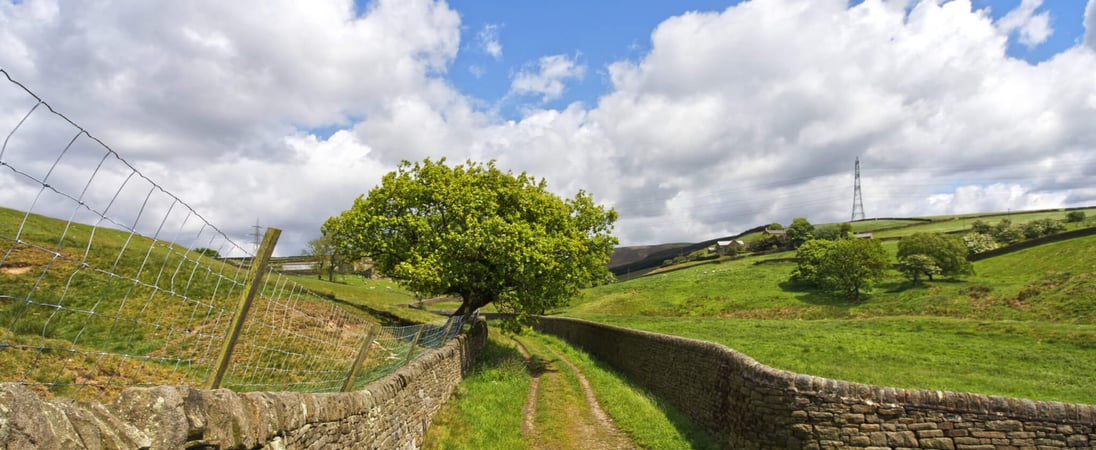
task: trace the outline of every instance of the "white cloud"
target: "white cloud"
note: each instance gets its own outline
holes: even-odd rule
[[[481,50],[492,57],[496,60],[500,60],[503,53],[502,46],[499,40],[499,30],[500,26],[496,24],[486,24],[477,34],[477,42]]]
[[[319,222],[349,205],[349,199],[367,190],[379,175],[374,171],[358,171],[356,166],[329,166],[348,171],[341,177],[314,174],[311,166],[299,166],[302,151],[286,139],[299,134],[298,128],[325,127],[385,113],[403,98],[426,96],[453,96],[438,78],[447,70],[459,49],[460,17],[444,4],[426,0],[377,0],[359,17],[349,0],[315,1],[304,7],[292,1],[182,2],[155,4],[138,1],[106,2],[0,2],[0,62],[12,75],[127,158],[181,198],[196,202],[228,232],[243,236],[257,217],[270,226],[308,223],[307,232],[318,233]],[[289,253],[298,251],[303,242],[286,242]],[[314,154],[325,154],[318,141]],[[317,214],[296,216],[295,210]],[[335,202],[335,191],[345,191]]]
[[[574,103],[562,109],[530,108],[515,120],[500,119],[443,79],[459,49],[460,18],[444,2],[380,0],[358,18],[349,1],[314,2],[299,11],[295,2],[123,4],[28,2],[0,2],[0,65],[241,241],[256,221],[286,229],[279,253],[295,253],[314,237],[322,220],[345,209],[399,161],[446,157],[451,161],[497,159],[500,167],[546,178],[552,190],[567,196],[582,188],[621,211],[617,232],[625,244],[702,240],[801,215],[816,223],[847,220],[852,207],[852,161],[861,158],[865,210],[870,217],[1096,204],[1090,178],[1096,171],[1096,45],[1092,45],[1093,0],[1087,10],[1089,48],[1077,46],[1034,66],[1005,54],[1010,33],[1040,42],[1034,3],[1019,26],[1007,30],[966,0],[913,2],[868,0],[850,9],[846,0],[754,0],[714,13],[690,13],[664,20],[652,33],[649,53],[608,66],[612,88],[593,105]],[[510,96],[533,95],[543,102],[561,98],[569,83],[583,78],[586,68],[577,55],[547,55],[513,75]],[[31,105],[0,82],[0,131],[6,131]],[[72,135],[29,127],[16,141],[41,140],[48,149],[63,145]],[[0,202],[8,206],[12,189],[23,189],[0,173]],[[20,153],[35,170],[52,163],[45,154]],[[344,128],[324,139],[309,129]]]
[[[565,89],[565,82],[570,79],[582,79],[585,73],[585,65],[578,63],[577,58],[561,54],[541,57],[536,64],[528,65],[513,76],[510,93],[519,95],[530,94],[542,95],[542,101],[549,101],[560,97]]]
[[[893,2],[867,1],[849,10],[845,1],[773,1],[744,3],[720,13],[692,13],[666,20],[652,34],[652,51],[640,61],[615,63],[610,70],[615,89],[591,112],[617,149],[618,167],[627,179],[649,180],[645,186],[664,190],[655,198],[645,189],[621,192],[619,202],[625,222],[633,211],[668,215],[674,204],[690,198],[690,214],[674,214],[676,227],[731,232],[769,221],[804,216],[820,221],[847,220],[851,209],[853,160],[859,155],[866,176],[885,172],[886,177],[864,180],[868,216],[988,206],[962,197],[948,204],[923,202],[928,198],[972,182],[991,184],[1001,176],[1040,185],[1048,174],[1072,169],[1057,157],[1066,155],[1092,164],[1096,151],[1096,138],[1083,121],[1096,120],[1096,79],[1081,73],[1096,72],[1094,54],[1074,48],[1037,67],[1005,56],[1006,35],[968,1],[918,2],[908,11]],[[1025,190],[1016,197],[992,197],[1015,208],[1064,202],[1067,196]],[[1084,186],[1076,178],[1057,192]]]
[[[961,186],[955,189],[954,193],[939,194],[928,197],[925,210],[935,213],[952,214],[973,211],[991,211],[1030,210],[1059,207],[1064,203],[1065,193],[1046,193],[1032,192],[1023,186],[1016,184],[1004,184],[998,183],[988,186]]]
[[[1004,34],[1019,33],[1019,39],[1020,43],[1030,48],[1045,42],[1053,32],[1050,22],[1049,12],[1045,11],[1036,14],[1035,10],[1042,6],[1043,0],[1022,0],[1021,4],[997,21],[997,26]]]

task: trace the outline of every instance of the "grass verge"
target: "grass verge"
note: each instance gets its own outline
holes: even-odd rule
[[[603,363],[595,360],[586,353],[572,347],[555,337],[536,334],[533,339],[556,350],[578,367],[588,380],[601,406],[613,419],[619,429],[630,437],[638,448],[676,448],[715,449],[720,447],[717,441],[710,435],[695,425],[679,411],[663,403],[639,387],[625,380]]]
[[[761,320],[697,318],[600,316],[581,315],[577,317],[604,323],[715,342],[731,347],[769,366],[799,373],[863,383],[904,388],[957,391],[1075,403],[1096,404],[1096,338],[1096,325],[1084,325],[1037,322],[981,321],[934,317],[892,317],[846,320]]]
[[[424,449],[523,448],[527,446],[521,434],[522,411],[531,378],[526,369],[523,358],[511,340],[492,332],[487,343],[474,366],[459,385],[454,395],[433,421],[424,439]]]

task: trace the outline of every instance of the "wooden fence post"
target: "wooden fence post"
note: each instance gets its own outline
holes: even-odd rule
[[[419,329],[414,338],[409,349],[407,356],[403,365],[405,366],[409,363],[412,358],[414,354],[414,348],[418,343],[420,339],[426,324],[422,324]]]
[[[456,319],[454,316],[450,316],[447,322],[443,335],[442,334],[441,343],[437,346],[442,347],[448,339],[448,335]]]
[[[281,230],[276,228],[267,228],[262,242],[252,263],[248,274],[247,283],[240,298],[213,375],[206,386],[210,389],[219,389],[230,360],[231,356],[252,302],[261,285],[262,278],[266,271],[270,257],[280,235]]]
[[[360,370],[361,366],[366,359],[368,350],[374,338],[377,327],[371,324],[366,338],[361,347],[359,352],[354,361],[347,378],[342,388],[342,392],[350,392],[352,389],[355,381]]]

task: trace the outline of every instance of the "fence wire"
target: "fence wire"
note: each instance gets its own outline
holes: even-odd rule
[[[20,382],[55,395],[106,400],[125,387],[170,384],[203,385],[209,380],[245,286],[248,268],[231,263],[253,255],[192,208],[129,164],[118,153],[52,107],[0,68],[8,82],[0,82],[0,132],[5,136],[0,150],[0,381]],[[368,348],[365,365],[351,384],[359,387],[457,334],[459,324],[376,327],[363,313],[343,308],[272,271],[266,276],[237,343],[222,386],[238,390],[292,390],[322,392],[338,391],[346,381],[359,350]],[[373,327],[374,342],[364,346]]]

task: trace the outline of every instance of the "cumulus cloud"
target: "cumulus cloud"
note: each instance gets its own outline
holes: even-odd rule
[[[1092,42],[1094,0],[1088,5],[1086,42],[1034,66],[1006,55],[1010,35],[1041,43],[1039,2],[1023,1],[1012,19],[995,21],[967,0],[913,2],[868,0],[851,7],[846,0],[772,0],[743,2],[720,12],[686,14],[664,20],[650,35],[649,53],[607,66],[611,88],[595,102],[525,109],[513,120],[498,117],[458,91],[444,78],[459,50],[460,18],[444,2],[381,0],[358,16],[348,1],[315,2],[302,11],[291,2],[146,4],[30,1],[0,4],[0,61],[4,67],[234,236],[246,236],[255,220],[285,229],[283,254],[298,252],[326,218],[346,208],[402,159],[497,160],[500,167],[547,178],[550,188],[567,196],[583,188],[622,213],[616,230],[624,244],[694,241],[735,233],[756,225],[803,216],[816,223],[847,220],[851,213],[853,160],[860,157],[867,216],[919,215],[1083,205],[1096,201],[1090,179],[1096,168],[1096,46]],[[568,83],[583,79],[586,69],[578,54],[545,56],[513,74],[509,96],[536,96],[542,103],[563,97]],[[1,131],[33,105],[0,88],[0,102],[19,106],[0,111]],[[54,149],[72,136],[28,127],[19,142],[45,135]],[[12,182],[0,175],[0,202],[14,201]],[[48,157],[24,152],[26,166],[43,171]]]
[[[585,73],[585,66],[577,61],[577,57],[571,57],[560,54],[541,57],[537,63],[526,66],[513,77],[510,90],[511,94],[524,95],[528,94],[541,95],[542,101],[546,102],[560,97],[563,93],[565,88],[565,82],[570,79],[582,79]]]
[[[1042,6],[1043,0],[1023,0],[1020,5],[998,20],[997,25],[1004,34],[1018,33],[1020,43],[1028,47],[1034,47],[1046,41],[1053,32],[1050,22],[1049,12],[1036,13],[1035,10]]]
[[[591,113],[619,149],[617,167],[629,178],[653,180],[680,193],[674,199],[693,198],[691,218],[715,233],[799,215],[827,221],[847,219],[851,209],[853,160],[859,156],[864,170],[865,206],[869,215],[959,210],[976,211],[991,204],[968,196],[945,195],[926,205],[924,199],[965,186],[981,186],[998,177],[1019,177],[1036,184],[1048,174],[1072,169],[1055,158],[1067,155],[1091,162],[1096,140],[1083,122],[1096,119],[1096,80],[1081,73],[1096,70],[1092,53],[1072,49],[1037,67],[1005,55],[1007,34],[967,1],[915,3],[908,9],[894,2],[867,1],[848,9],[846,1],[789,1],[746,2],[719,13],[693,13],[665,20],[652,34],[652,51],[640,61],[616,63],[609,68],[615,89]],[[1027,191],[1006,199],[1016,205],[1053,204],[1037,192]],[[640,205],[652,200],[640,192],[620,192],[622,205]],[[904,180],[899,190],[888,188]]]
[[[258,217],[265,225],[289,227],[307,216],[308,232],[317,234],[320,221],[346,207],[356,193],[366,192],[378,175],[357,166],[325,166],[332,170],[347,170],[345,176],[317,175],[314,169],[336,150],[320,141],[301,141],[295,137],[312,128],[351,124],[356,118],[387,114],[403,98],[449,94],[438,76],[447,70],[459,49],[460,17],[443,3],[424,0],[378,0],[358,16],[351,1],[335,0],[311,2],[306,9],[291,1],[194,2],[157,4],[135,1],[104,3],[31,0],[0,5],[0,65],[65,114],[105,142],[180,197],[205,207],[204,213],[230,233],[243,236]],[[304,242],[287,241],[288,252],[298,252]],[[366,147],[338,147],[364,152]]]

